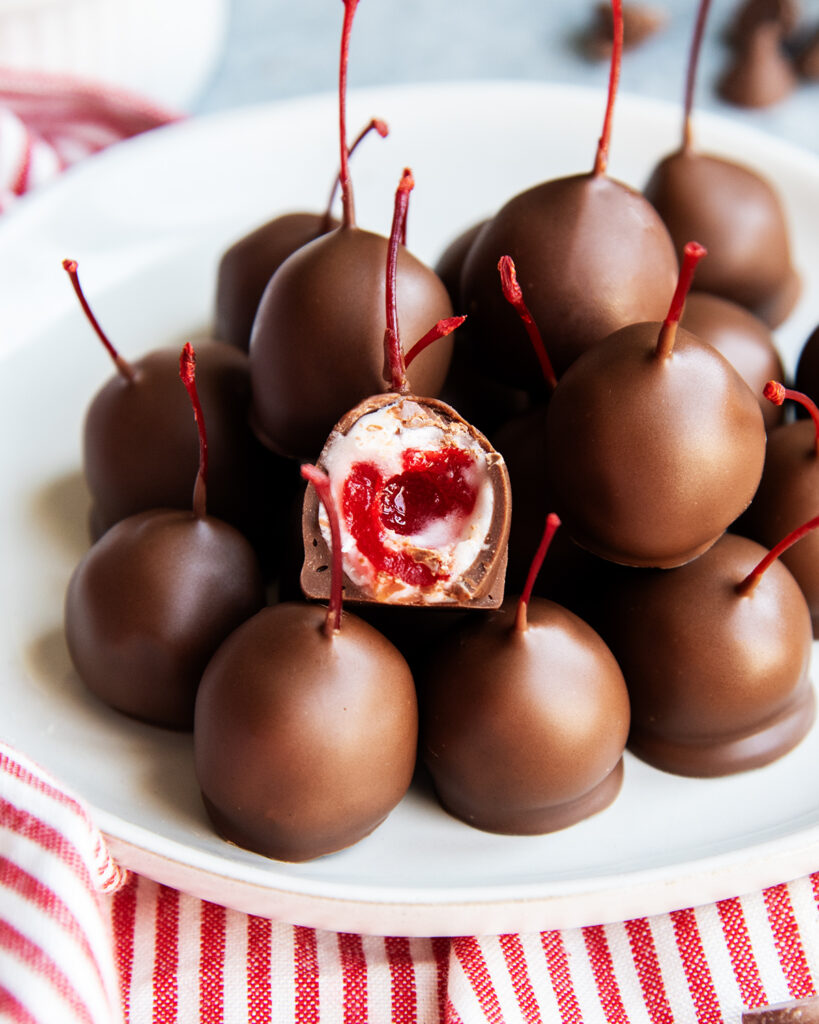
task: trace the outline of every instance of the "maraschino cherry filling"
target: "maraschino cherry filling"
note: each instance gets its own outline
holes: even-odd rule
[[[501,460],[483,437],[443,403],[411,396],[405,370],[420,351],[461,324],[464,318],[444,318],[404,355],[398,332],[396,278],[398,246],[405,229],[409,195],[414,183],[406,170],[396,193],[394,214],[387,254],[384,364],[389,390],[358,405],[340,423],[328,439],[320,460],[336,488],[345,534],[345,572],[357,588],[352,597],[394,603],[470,602],[478,596],[489,599],[489,580],[497,577],[499,549],[505,563],[507,480]],[[325,535],[323,547],[313,532],[319,516],[316,505],[305,511],[305,542],[307,558],[301,582],[308,596],[320,596],[319,562],[326,551],[326,523],[319,524]],[[490,600],[499,601],[501,592],[496,588]]]

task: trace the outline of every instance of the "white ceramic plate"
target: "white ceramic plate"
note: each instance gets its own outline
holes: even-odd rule
[[[70,573],[84,549],[87,500],[79,475],[79,439],[84,408],[111,368],[82,318],[59,261],[76,257],[98,316],[127,356],[193,334],[210,320],[217,257],[228,243],[277,210],[322,207],[336,162],[334,97],[319,97],[210,118],[155,132],[97,157],[7,215],[0,227],[0,558],[3,567],[0,630],[0,737],[46,766],[87,800],[121,862],[159,880],[237,908],[293,922],[340,930],[411,935],[494,933],[601,923],[706,902],[804,874],[819,867],[819,728],[792,754],[765,769],[722,780],[688,780],[662,774],[627,756],[624,790],[609,810],[562,833],[528,839],[481,834],[445,815],[421,787],[414,789],[380,829],[350,850],[304,865],[281,865],[227,845],[209,829],[193,775],[191,739],[128,721],[89,697],[71,670],[61,633],[62,597]],[[412,166],[417,182],[410,209],[410,246],[432,262],[454,234],[529,183],[591,167],[603,112],[603,94],[552,86],[482,83],[360,92],[350,98],[352,127],[378,114],[391,122],[390,139],[369,141],[353,167],[359,224],[387,232],[394,190],[404,164]],[[799,307],[779,337],[789,360],[819,320],[819,159],[721,120],[700,116],[695,127],[700,145],[765,169],[785,199],[806,289]],[[622,96],[617,106],[611,173],[640,187],[656,159],[677,143],[680,113],[673,107]]]

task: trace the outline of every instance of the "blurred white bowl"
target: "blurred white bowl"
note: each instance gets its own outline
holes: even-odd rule
[[[61,73],[126,89],[162,105],[182,111],[187,110],[205,84],[221,53],[225,34],[228,0],[0,0],[0,66],[17,70]]]

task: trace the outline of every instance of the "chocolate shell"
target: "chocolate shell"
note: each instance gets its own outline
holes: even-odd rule
[[[707,248],[709,255],[697,272],[697,289],[719,295],[746,307],[771,327],[775,327],[785,319],[795,305],[801,286],[799,277],[791,263],[790,247],[784,213],[774,190],[763,178],[737,163],[684,148],[664,158],[654,170],[646,186],[645,195],[652,202],[665,223],[680,254],[688,241],[695,239]]]
[[[771,331],[764,322],[743,307],[726,299],[697,290],[688,295],[680,322],[683,327],[718,350],[734,367],[759,401],[766,429],[770,430],[782,422],[784,411],[782,406],[778,406],[764,398],[763,389],[769,380],[783,380],[784,368]]]
[[[546,418],[546,466],[554,507],[566,529],[578,544],[600,557],[628,565],[670,567],[683,564],[706,551],[749,504],[761,477],[765,451],[765,432],[759,403],[731,365],[716,350],[679,328],[671,355],[663,359],[655,354],[661,324],[643,323],[622,329],[585,354],[564,374],[551,398]]]
[[[194,736],[196,773],[208,813],[220,834],[233,843],[281,861],[305,861],[347,847],[375,829],[405,794],[413,775],[417,741],[417,703],[412,675],[400,653],[379,633],[354,615],[344,613],[341,629],[330,638],[324,633],[325,609],[303,604],[282,604],[262,611],[228,638],[207,667],[197,696]]]
[[[749,508],[736,526],[737,531],[770,549],[792,531],[819,514],[819,458],[817,454],[816,427],[810,418],[780,426],[769,434],[765,466],[759,487]],[[815,636],[819,637],[819,534],[814,530],[786,550],[779,558],[794,576],[808,602]]]
[[[315,459],[335,423],[358,402],[383,389],[387,238],[352,227],[342,227],[304,246],[286,260],[274,275],[263,295],[251,335],[250,360],[253,394],[251,420],[259,438],[273,450],[292,457]],[[446,289],[435,273],[402,247],[399,252],[397,282],[400,336],[412,344],[426,333],[432,324],[453,314]],[[413,392],[436,396],[444,383],[451,356],[452,340],[444,339],[430,346],[413,362],[407,374]]]
[[[704,555],[679,569],[634,571],[620,575],[617,586],[610,589],[601,631],[622,668],[631,700],[632,718],[629,748],[641,758],[664,771],[703,778],[729,774],[765,765],[789,751],[805,736],[814,719],[814,693],[808,676],[812,646],[810,615],[799,587],[785,566],[774,561],[750,594],[739,596],[735,588],[766,554],[766,549],[746,539],[728,533]]]
[[[529,603],[527,630],[515,629],[516,601],[507,601],[501,609],[470,623],[436,651],[419,697],[422,755],[443,808],[475,828],[507,834],[538,834],[564,828],[609,806],[619,791],[623,776],[622,758],[629,727],[629,702],[622,673],[604,642],[586,623],[554,603],[536,598]]]
[[[501,255],[512,257],[527,304],[558,377],[581,353],[627,323],[664,318],[675,287],[678,267],[673,245],[659,216],[638,192],[603,175],[586,174],[545,182],[514,197],[486,224],[471,247],[464,264],[461,291],[470,331],[477,345],[476,359],[493,375],[518,388],[541,391],[543,374],[520,317],[503,296],[497,269]]]
[[[189,511],[166,510],[141,513],[118,522],[86,553],[71,577],[65,600],[65,630],[69,653],[81,679],[94,694],[110,706],[129,715],[159,725],[181,729],[192,728],[195,695],[208,660],[226,636],[263,607],[265,599],[260,570],[251,546],[237,530],[210,516],[196,517]]]
[[[458,542],[466,536],[468,563],[447,576],[448,557],[433,546],[426,547],[408,532],[405,542],[391,532],[387,543],[404,553],[412,565],[428,565],[435,574],[441,567],[441,576],[428,585],[405,583],[374,565],[358,548],[356,539],[349,534],[342,536],[345,602],[374,601],[387,604],[465,608],[494,608],[503,600],[510,516],[509,480],[504,461],[482,434],[460,417],[454,409],[437,400],[390,393],[370,397],[345,415],[330,435],[318,461],[319,468],[330,475],[344,530],[344,499],[338,500],[339,491],[348,477],[335,478],[331,464],[342,444],[357,445],[351,438],[353,430],[361,430],[365,417],[371,417],[365,433],[374,432],[380,443],[385,437],[417,431],[421,441],[432,432],[435,447],[429,450],[463,449],[471,453],[477,474],[475,515],[465,520]],[[301,577],[302,590],[309,599],[328,599],[330,592],[330,551],[319,521],[319,502],[313,488],[307,488],[302,519],[305,559]],[[453,554],[454,564],[460,564],[464,556]],[[375,421],[384,413],[384,424]]]
[[[249,347],[252,325],[264,290],[273,274],[288,256],[304,245],[326,232],[338,226],[338,221],[317,213],[295,212],[276,217],[265,223],[237,241],[226,250],[220,260],[217,273],[215,309],[215,333],[217,338],[247,352]]]

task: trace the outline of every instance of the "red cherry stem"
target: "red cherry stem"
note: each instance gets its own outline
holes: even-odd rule
[[[358,135],[353,143],[349,148],[349,156],[351,156],[365,137],[374,130],[383,138],[387,137],[389,133],[388,125],[381,119],[373,118]],[[319,234],[324,234],[329,231],[332,220],[332,209],[340,183],[341,171],[334,180],[328,203],[325,212]]]
[[[193,346],[187,342],[181,351],[179,369],[180,377],[188,393],[192,405],[199,438],[199,465],[193,492],[193,513],[198,518],[203,518],[206,514],[207,468],[208,461],[206,428],[195,379],[195,367],[196,357]]]
[[[76,261],[65,258],[62,262],[63,269],[67,272],[81,306],[89,322],[108,352],[117,369],[125,379],[131,382],[136,378],[132,367],[118,352],[100,326],[87,301],[79,281],[78,272],[78,265]]]
[[[355,225],[354,199],[349,171],[349,152],[347,144],[346,114],[347,75],[349,55],[349,43],[354,15],[358,4],[358,0],[343,0],[345,9],[341,41],[339,72],[339,120],[340,142],[340,185],[342,193],[343,224],[348,227]]]
[[[771,380],[767,382],[763,390],[763,396],[777,406],[781,406],[786,399],[795,401],[803,406],[811,416],[816,430],[816,453],[819,458],[819,409],[813,400],[802,392],[786,388],[782,383]]]
[[[405,368],[408,368],[417,356],[432,343],[450,334],[465,322],[467,316],[454,316],[439,320],[428,332],[411,347],[404,357]]]
[[[544,377],[552,392],[557,385],[556,375],[543,343],[541,335],[524,301],[522,290],[517,279],[515,264],[510,256],[505,255],[500,258],[498,265],[504,297],[517,311],[526,329],[542,370]]]
[[[331,591],[324,630],[327,637],[331,638],[340,631],[341,624],[343,597],[341,547],[340,526],[329,477],[314,465],[304,463],[301,467],[301,476],[314,486],[319,498],[325,509],[328,517],[331,535]]]
[[[677,330],[687,296],[690,289],[697,264],[707,254],[707,250],[697,242],[688,242],[685,247],[683,253],[683,262],[674,294],[669,309],[668,313],[659,333],[656,351],[657,358],[667,358],[672,354],[675,342]]]
[[[736,593],[741,596],[747,596],[752,593],[764,573],[773,562],[777,559],[790,547],[814,529],[819,525],[819,516],[816,516],[791,532],[765,555],[758,564],[736,587]]]
[[[405,169],[395,194],[394,210],[388,249],[386,276],[386,316],[387,324],[384,341],[385,349],[385,370],[389,375],[391,390],[400,393],[407,393],[409,388],[406,376],[406,366],[400,341],[397,308],[397,270],[399,246],[406,219],[409,201],[409,195],[414,186],[414,182],[410,169]]]
[[[619,81],[623,47],[623,40],[624,28],[623,21],[622,0],[612,0],[613,36],[607,103],[602,133],[599,139],[593,172],[595,176],[603,175],[606,171],[608,162],[608,152],[612,126],[614,105]]]
[[[518,603],[515,622],[515,629],[522,632],[528,630],[528,605],[530,601],[534,584],[542,566],[543,561],[556,531],[561,524],[559,517],[554,513],[550,513],[547,517],[543,533],[533,561],[530,566],[523,592]]]
[[[691,125],[691,117],[699,57],[706,22],[710,6],[710,0],[701,0],[698,10],[688,63],[685,92],[682,149],[686,151],[690,149],[692,140]]]

